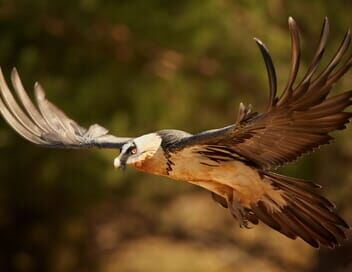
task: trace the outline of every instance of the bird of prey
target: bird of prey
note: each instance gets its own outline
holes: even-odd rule
[[[266,110],[262,113],[253,112],[251,106],[240,104],[237,118],[234,123],[222,128],[205,131],[194,135],[180,130],[163,130],[132,138],[117,137],[109,134],[107,129],[97,124],[92,125],[87,129],[79,125],[46,99],[45,92],[37,82],[34,87],[36,104],[30,99],[23,86],[15,68],[12,72],[11,79],[17,98],[13,96],[1,71],[0,76],[0,111],[3,117],[14,130],[27,140],[43,147],[80,149],[85,148],[112,148],[121,151],[114,161],[115,168],[123,168],[127,165],[144,172],[194,184],[209,190],[214,200],[229,210],[233,217],[238,220],[241,227],[248,228],[261,222],[292,239],[299,237],[315,248],[322,246],[333,248],[339,245],[341,240],[346,239],[346,231],[351,227],[334,211],[335,206],[318,192],[319,185],[312,182],[275,173],[275,169],[329,142],[333,139],[329,134],[334,131],[344,129],[351,118],[352,113],[343,111],[352,104],[352,90],[333,96],[329,96],[332,86],[352,67],[352,55],[342,60],[351,42],[351,33],[347,31],[339,48],[328,64],[318,73],[318,66],[324,53],[329,31],[329,21],[325,18],[316,52],[303,77],[299,81],[297,77],[300,60],[300,45],[299,30],[295,21],[290,17],[288,22],[291,39],[291,66],[286,87],[280,96],[277,95],[277,85],[276,74],[272,60],[267,48],[260,40],[255,39],[263,57],[267,70],[270,94]]]

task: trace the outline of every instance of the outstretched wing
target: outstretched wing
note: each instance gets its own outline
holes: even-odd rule
[[[49,101],[45,98],[45,93],[41,86],[36,82],[34,89],[37,107],[33,103],[26,92],[22,84],[16,69],[13,69],[11,76],[12,83],[17,95],[18,99],[22,104],[23,107],[20,106],[11,92],[0,68],[0,91],[1,95],[0,102],[0,112],[9,125],[24,138],[36,144],[47,147],[60,148],[89,148],[93,147],[108,148],[120,148],[129,138],[116,137],[112,135],[108,134],[108,130],[101,126],[96,124],[92,125],[87,129],[83,128],[74,121],[66,116],[65,114]]]
[[[292,63],[287,85],[282,95],[278,98],[276,94],[276,73],[269,52],[263,43],[256,39],[264,59],[268,73],[270,89],[270,97],[266,112],[261,114],[251,113],[251,108],[241,105],[240,110],[236,124],[224,128],[208,131],[182,139],[169,148],[174,152],[178,150],[196,145],[218,146],[224,149],[223,156],[230,152],[245,158],[262,168],[273,168],[294,160],[303,154],[311,151],[323,144],[327,144],[333,138],[328,134],[336,130],[344,129],[346,124],[352,116],[352,112],[343,111],[352,104],[352,90],[335,96],[327,98],[333,86],[349,69],[352,65],[352,57],[350,57],[337,69],[351,42],[351,34],[348,30],[339,48],[328,65],[318,74],[317,69],[324,52],[329,30],[329,24],[327,18],[325,19],[316,53],[302,80],[294,87],[299,68],[300,53],[299,30],[294,20],[289,17],[289,26],[292,44]]]

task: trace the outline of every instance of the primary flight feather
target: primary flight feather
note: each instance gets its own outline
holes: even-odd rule
[[[324,21],[317,50],[306,72],[301,79],[297,80],[300,58],[300,48],[299,31],[295,22],[290,16],[289,21],[292,49],[292,62],[287,84],[281,96],[277,97],[277,84],[275,68],[268,50],[260,40],[255,39],[264,59],[269,79],[269,99],[265,113],[252,112],[251,106],[240,105],[236,123],[223,128],[205,131],[195,135],[179,130],[163,130],[133,138],[117,137],[109,134],[108,130],[97,124],[92,125],[87,129],[79,125],[46,99],[44,91],[37,82],[34,87],[35,105],[26,93],[16,69],[12,70],[11,79],[17,98],[13,96],[0,70],[0,113],[14,130],[29,141],[42,146],[56,148],[113,148],[121,150],[119,156],[115,158],[114,165],[117,169],[129,165],[141,171],[192,183],[211,191],[214,200],[229,210],[239,222],[241,227],[248,227],[261,221],[290,238],[300,237],[313,247],[326,246],[332,248],[338,245],[340,240],[346,239],[346,231],[350,226],[334,212],[334,205],[316,191],[321,187],[311,182],[295,178],[283,176],[272,171],[278,167],[290,162],[324,144],[329,143],[332,138],[329,134],[334,131],[344,129],[352,116],[352,112],[344,112],[352,103],[352,90],[339,95],[329,96],[332,86],[352,67],[352,57],[342,60],[348,49],[351,42],[351,33],[347,32],[339,48],[329,63],[318,73],[318,67],[323,55],[328,37],[329,25],[327,17]]]

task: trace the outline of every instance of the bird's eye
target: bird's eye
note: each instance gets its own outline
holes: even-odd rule
[[[131,149],[130,153],[132,154],[136,154],[137,152],[137,148],[132,148],[134,149]]]

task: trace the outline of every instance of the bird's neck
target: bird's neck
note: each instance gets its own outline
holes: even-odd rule
[[[162,149],[160,148],[152,155],[154,156],[147,156],[143,161],[139,161],[133,164],[132,163],[132,167],[139,171],[140,171],[156,175],[160,175],[164,176],[167,175],[167,170],[166,172],[167,166],[167,160],[164,153]]]

